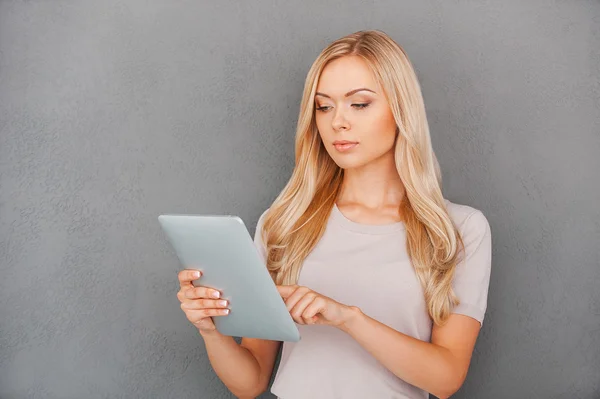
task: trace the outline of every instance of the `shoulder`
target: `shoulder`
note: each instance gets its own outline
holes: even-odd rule
[[[449,215],[453,221],[456,227],[462,235],[480,237],[484,236],[490,232],[490,228],[488,220],[481,210],[468,205],[451,202],[447,199],[445,199],[446,207]]]
[[[458,305],[453,308],[452,312],[472,317],[482,324],[485,316],[492,263],[492,246],[490,229],[487,219],[480,210],[470,206],[446,201],[447,210],[461,236],[464,248],[457,260],[455,272],[452,283],[452,287],[459,301]]]
[[[257,222],[257,228],[262,226],[264,222],[264,220],[270,208],[267,208],[261,213]]]
[[[255,233],[255,235],[259,235],[262,234],[263,227],[266,216],[270,208],[267,208],[261,213],[256,224]]]

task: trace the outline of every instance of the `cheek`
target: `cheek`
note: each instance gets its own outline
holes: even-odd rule
[[[390,133],[390,131],[378,130],[374,134],[369,137],[364,139],[361,143],[362,148],[358,155],[360,155],[361,160],[367,162],[380,157],[385,154],[393,150],[395,145],[395,135]]]
[[[321,136],[332,134],[333,133],[328,133],[332,130],[331,123],[331,122],[327,120],[327,116],[326,116],[318,114],[315,117],[315,123],[319,132]]]
[[[389,151],[394,144],[396,135],[396,124],[393,115],[389,109],[385,109],[378,112],[374,112],[365,122],[363,128],[364,134],[360,135],[366,147],[379,153]]]

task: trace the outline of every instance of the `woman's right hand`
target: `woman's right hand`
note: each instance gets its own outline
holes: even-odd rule
[[[178,274],[180,285],[180,289],[177,296],[181,303],[181,307],[189,321],[202,333],[211,333],[216,331],[215,325],[212,319],[213,316],[226,316],[230,310],[226,308],[228,304],[226,300],[221,300],[219,291],[208,287],[200,286],[193,286],[192,281],[199,279],[202,275],[199,270],[185,269]]]

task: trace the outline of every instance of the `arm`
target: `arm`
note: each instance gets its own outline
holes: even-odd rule
[[[446,325],[442,327],[435,326],[432,331],[431,343],[425,342],[399,332],[365,315],[357,307],[352,307],[352,312],[348,320],[340,329],[351,336],[388,369],[398,377],[407,382],[435,395],[441,399],[448,398],[460,388],[466,376],[470,364],[471,356],[481,324],[476,320],[467,316],[456,314],[451,315]]]
[[[208,356],[212,366],[217,375],[234,395],[239,398],[254,398],[262,393],[267,389],[281,341],[266,340],[243,337],[240,346],[232,337],[222,335],[216,330],[207,333],[201,332],[204,339]],[[260,233],[267,208],[259,218],[254,238],[254,242],[262,259],[266,264],[266,254]]]
[[[491,230],[486,218],[480,211],[472,212],[465,220],[461,234],[465,245],[465,259],[457,265],[452,287],[462,302],[452,312],[445,326],[434,325],[432,329],[431,343],[422,341],[401,333],[365,315],[357,307],[350,307],[348,321],[341,324],[341,329],[349,334],[398,377],[441,398],[446,398],[455,393],[462,385],[466,376],[486,308],[491,266]]]
[[[434,326],[432,330],[431,343],[420,340],[402,333],[364,314],[358,307],[345,305],[313,291],[308,288],[295,285],[288,286],[278,286],[278,290],[284,299],[292,317],[298,324],[323,324],[333,326],[348,334],[384,366],[398,377],[407,382],[431,393],[442,399],[447,398],[459,389],[463,382],[468,369],[472,353],[481,325],[479,321],[474,318],[457,313],[451,314],[445,326]]]
[[[254,398],[266,390],[271,376],[277,353],[280,345],[279,341],[243,338],[240,346],[232,337],[220,334],[216,330],[211,333],[202,333],[210,362],[217,375],[234,395],[239,398]]]
[[[453,287],[462,302],[452,312],[445,326],[434,325],[430,342],[425,342],[402,333],[364,314],[358,307],[345,305],[305,287],[291,286],[277,286],[294,320],[300,324],[327,324],[338,328],[348,334],[389,370],[403,380],[441,398],[447,398],[459,389],[465,378],[486,308],[487,296],[491,266],[491,240],[489,224],[481,212],[477,211],[466,219],[470,222],[464,230],[463,239],[465,243],[466,259],[457,265]]]

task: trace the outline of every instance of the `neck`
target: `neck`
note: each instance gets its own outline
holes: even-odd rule
[[[344,170],[344,176],[340,193],[337,200],[338,204],[349,204],[360,205],[370,209],[381,209],[389,207],[399,207],[405,191],[399,175],[396,168],[393,152],[389,152],[383,156],[363,166]]]

